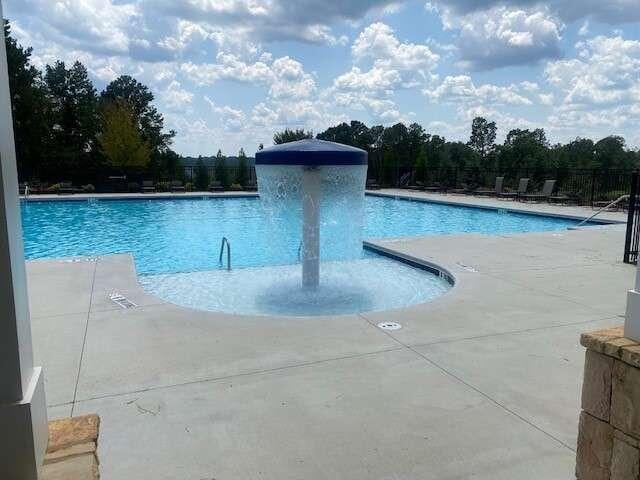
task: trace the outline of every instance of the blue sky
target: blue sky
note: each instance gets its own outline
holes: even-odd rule
[[[241,147],[253,154],[259,142],[269,145],[274,131],[287,127],[311,129],[316,133],[343,120],[358,119],[368,124],[421,123],[428,131],[456,140],[468,140],[471,119],[478,114],[498,123],[500,141],[511,128],[544,128],[551,142],[566,141],[579,136],[597,139],[614,133],[626,137],[629,147],[640,147],[640,0],[516,0],[440,0],[424,1],[350,0],[4,0],[5,14],[13,23],[19,42],[34,47],[33,60],[39,68],[58,59],[73,63],[77,58],[85,64],[99,89],[119,74],[130,74],[151,87],[169,128],[179,131],[173,148],[184,155],[213,154],[220,148],[231,155]]]

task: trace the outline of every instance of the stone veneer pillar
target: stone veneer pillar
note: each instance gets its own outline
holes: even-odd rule
[[[582,410],[580,415],[577,454],[576,477],[580,480],[640,480],[640,343],[626,338],[622,327],[583,334],[580,343],[587,349],[586,353],[582,397]]]
[[[5,42],[0,40],[0,479],[5,480],[36,480],[42,465],[48,437],[47,417],[42,368],[34,366],[32,348],[29,310],[17,181],[17,174]],[[0,2],[0,18],[2,18],[2,6]]]

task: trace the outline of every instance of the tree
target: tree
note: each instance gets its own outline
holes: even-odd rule
[[[97,93],[88,75],[86,68],[80,62],[76,61],[71,68],[67,69],[64,62],[58,61],[51,65],[46,65],[45,81],[49,100],[51,106],[49,118],[51,133],[47,144],[48,155],[53,161],[48,173],[53,176],[59,177],[61,172],[70,175],[84,171],[89,166],[94,166],[98,154],[97,143],[97,137],[100,122]]]
[[[303,129],[299,129],[293,130],[286,128],[285,130],[280,132],[276,132],[273,137],[274,144],[281,144],[306,139],[312,139],[314,134],[310,131],[306,131]]]
[[[246,185],[248,177],[248,171],[247,157],[243,149],[241,147],[238,154],[238,171],[236,179],[236,183],[242,186]]]
[[[208,189],[209,183],[209,175],[208,170],[202,159],[202,156],[199,156],[196,164],[195,179],[194,183],[197,189],[203,191]]]
[[[619,136],[612,135],[599,140],[594,147],[594,154],[596,165],[602,169],[626,169],[633,168],[636,164],[633,152],[627,151],[625,147],[625,139]]]
[[[104,105],[102,116],[102,130],[99,138],[100,144],[111,166],[115,167],[125,173],[133,169],[141,169],[148,165],[150,157],[150,149],[148,144],[142,137],[138,129],[132,109],[124,102],[118,101]]]
[[[224,187],[228,187],[229,185],[227,172],[226,165],[226,158],[219,149],[216,156],[215,165],[215,176],[216,180],[220,182]]]
[[[24,48],[11,36],[10,23],[4,20],[4,30],[10,92],[11,96],[14,137],[18,170],[21,180],[30,180],[39,174],[39,162],[45,157],[46,141],[49,135],[49,126],[47,121],[49,105],[44,83],[38,69],[30,63],[32,48]]]
[[[122,75],[109,83],[101,94],[101,100],[106,103],[116,101],[125,101],[131,108],[138,127],[143,138],[149,145],[154,156],[165,151],[169,148],[176,131],[171,130],[164,134],[164,118],[152,104],[154,96],[148,87],[139,82],[134,78],[128,75]]]
[[[550,167],[550,151],[548,142],[544,130],[539,128],[532,131],[527,129],[513,129],[506,136],[505,141],[498,154],[498,167],[504,170],[523,168],[532,169],[541,169]]]
[[[496,134],[497,128],[495,122],[488,122],[484,117],[475,117],[472,122],[471,136],[468,144],[479,156],[482,166],[486,166],[489,154],[493,152],[495,145]]]

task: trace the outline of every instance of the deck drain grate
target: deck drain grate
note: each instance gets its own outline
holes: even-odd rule
[[[402,327],[399,323],[393,322],[382,322],[377,324],[377,327],[383,330],[392,331],[401,329]]]
[[[122,308],[125,309],[137,307],[138,305],[133,302],[124,296],[115,291],[109,294],[109,299],[116,304]]]

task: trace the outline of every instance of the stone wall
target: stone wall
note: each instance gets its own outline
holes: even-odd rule
[[[97,415],[87,415],[76,417],[49,421],[49,437],[48,446],[40,478],[44,480],[99,480],[99,464],[97,454],[97,445],[100,420]]]
[[[587,348],[582,393],[582,410],[580,415],[577,451],[576,477],[580,480],[640,480],[640,344],[624,337],[623,328],[621,327],[581,335],[581,344]]]

